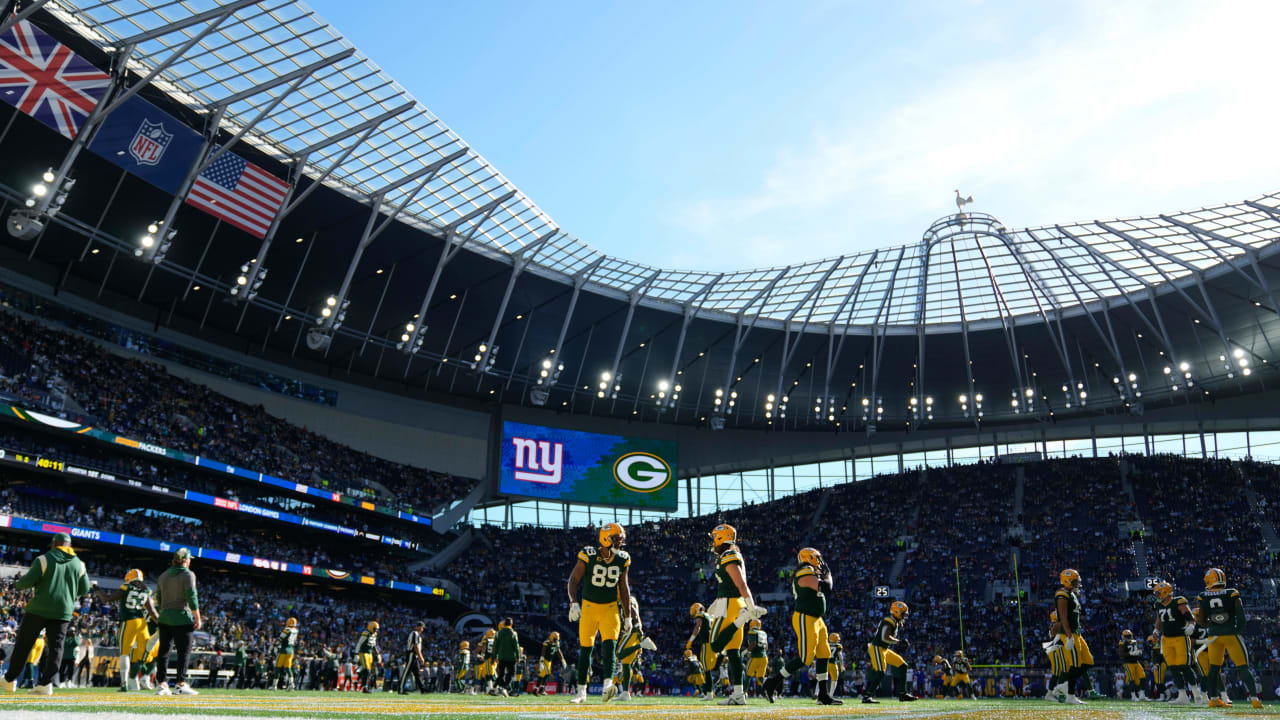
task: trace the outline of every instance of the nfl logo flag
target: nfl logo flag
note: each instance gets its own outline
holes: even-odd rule
[[[203,144],[202,136],[144,99],[134,96],[106,117],[96,133],[89,150],[172,195],[179,191],[187,173],[198,160]]]
[[[218,218],[259,238],[263,238],[276,214],[280,210],[289,186],[283,181],[231,152],[225,152],[198,176],[189,193],[186,202]]]
[[[111,83],[110,77],[27,21],[20,21],[0,36],[0,99],[42,122],[68,138],[73,138],[85,120],[105,94]]]

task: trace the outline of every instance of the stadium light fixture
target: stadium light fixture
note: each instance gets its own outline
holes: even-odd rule
[[[139,238],[138,245],[134,251],[134,256],[145,262],[150,262],[157,265],[163,262],[172,244],[172,240],[176,235],[176,230],[172,228],[164,228],[164,221],[155,221],[148,225],[145,233]]]
[[[253,300],[258,294],[268,274],[268,270],[257,263],[254,258],[240,266],[240,272],[229,292],[232,297],[236,299],[242,298],[246,300]]]
[[[496,363],[497,357],[500,349],[498,345],[489,346],[488,344],[482,342],[477,346],[477,350],[470,365],[471,371],[477,371],[486,373],[491,371]]]

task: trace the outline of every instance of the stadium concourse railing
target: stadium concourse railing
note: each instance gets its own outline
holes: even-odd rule
[[[266,473],[250,470],[201,456],[191,454],[123,436],[95,427],[86,419],[73,420],[59,417],[26,407],[25,399],[0,393],[0,400],[7,401],[0,409],[0,417],[36,425],[86,438],[91,438],[108,445],[121,446],[159,457],[192,465],[211,472],[227,475],[305,496],[308,500],[341,505],[428,527],[434,525],[431,517],[396,509],[345,493],[327,490],[273,476]]]
[[[0,530],[46,537],[57,532],[67,533],[81,544],[121,547],[164,554],[172,553],[180,547],[187,547],[197,559],[309,577],[371,586],[422,595],[431,595],[453,600],[444,588],[365,575],[357,575],[341,569],[324,568],[271,558],[250,555],[188,544],[180,541],[174,542],[70,525],[17,515],[0,514]]]
[[[421,550],[420,544],[412,541],[304,517],[296,514],[191,490],[170,487],[151,481],[142,480],[64,460],[56,455],[39,454],[8,448],[0,443],[0,465],[18,466],[31,471],[56,476],[71,476],[109,486],[123,487],[134,491],[175,500],[185,500],[196,504],[214,507],[228,512],[248,515],[343,536],[415,551]]]

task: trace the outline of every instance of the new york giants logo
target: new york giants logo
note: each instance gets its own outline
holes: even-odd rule
[[[141,165],[157,165],[174,137],[173,133],[166,132],[161,123],[153,123],[143,120],[129,147],[129,154]]]
[[[563,444],[513,437],[512,441],[514,449],[514,476],[516,480],[546,484],[560,484],[562,476]]]

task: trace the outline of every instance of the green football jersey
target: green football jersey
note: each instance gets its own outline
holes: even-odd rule
[[[823,617],[826,609],[826,599],[824,593],[819,589],[803,587],[799,581],[805,577],[812,577],[818,580],[818,571],[811,566],[807,565],[802,565],[795,571],[792,583],[793,596],[795,600],[795,612],[814,617]]]
[[[137,582],[122,585],[120,589],[119,621],[124,621],[142,618],[146,616],[145,609],[146,603],[152,594],[151,590],[144,584]]]
[[[551,661],[559,656],[560,652],[559,644],[559,640],[547,640],[543,642],[540,657],[542,660]]]
[[[578,554],[578,560],[582,561],[586,567],[581,588],[581,600],[598,604],[618,603],[618,585],[622,575],[630,565],[631,561],[629,554],[621,549],[613,549],[608,560],[604,559],[594,546],[586,546]]]
[[[1181,596],[1175,596],[1167,605],[1157,604],[1157,611],[1162,637],[1184,636],[1187,623],[1191,621],[1183,611],[1188,605],[1186,598]]]
[[[885,641],[884,637],[896,637],[899,627],[899,622],[891,616],[885,616],[879,624],[871,642],[878,647],[891,647],[892,643]]]
[[[1055,607],[1057,607],[1057,598],[1066,598],[1067,602],[1067,617],[1062,619],[1061,614],[1059,619],[1063,626],[1063,633],[1081,633],[1081,607],[1078,598],[1075,593],[1060,588],[1055,594]]]
[[[455,670],[459,673],[463,673],[470,667],[470,652],[467,650],[460,650],[456,659]]]
[[[371,632],[366,629],[361,634],[355,646],[354,652],[358,654],[363,653],[377,653],[377,631]]]
[[[712,623],[712,618],[708,613],[704,612],[698,614],[694,617],[702,621],[697,633],[697,642],[704,644],[710,642],[710,630]]]
[[[278,648],[278,654],[294,654],[298,632],[296,627],[292,628],[286,627],[281,632],[277,640]]]
[[[717,581],[717,598],[739,598],[741,594],[727,571],[728,566],[738,565],[745,574],[745,566],[741,553],[736,545],[733,545],[719,556],[715,573]]]
[[[1237,606],[1240,596],[1237,590],[1229,587],[1215,590],[1207,590],[1197,598],[1197,604],[1207,624],[1208,636],[1236,635],[1243,631],[1245,623],[1243,609]]]
[[[768,640],[767,633],[761,629],[754,629],[748,634],[747,641],[750,647],[750,658],[760,658],[767,657],[768,649]],[[755,642],[754,646],[750,644],[753,638]]]

